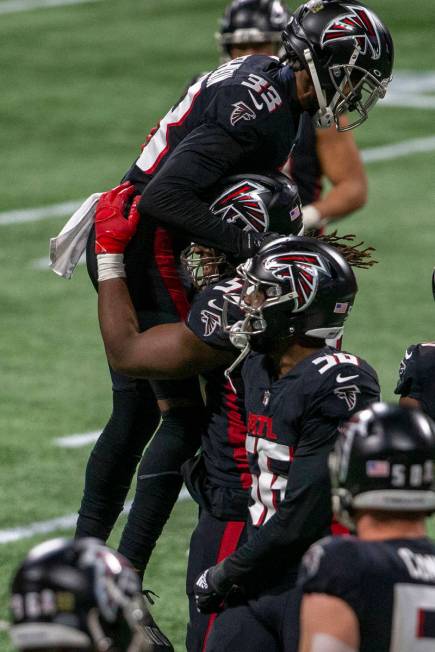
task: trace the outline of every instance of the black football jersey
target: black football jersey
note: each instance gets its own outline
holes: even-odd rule
[[[312,546],[303,559],[298,582],[304,593],[319,593],[332,595],[345,601],[357,615],[360,631],[360,652],[433,652],[435,648],[435,544],[428,539],[394,539],[374,542],[358,540],[354,537],[327,538]]]
[[[400,364],[399,375],[399,380],[395,390],[395,393],[401,396],[408,396],[419,401],[423,411],[435,420],[435,342],[428,342],[409,346]]]
[[[351,354],[327,347],[323,347],[300,362],[281,379],[274,378],[267,356],[260,354],[251,354],[245,362],[242,373],[245,386],[245,405],[248,421],[246,444],[252,480],[250,511],[252,526],[250,540],[223,563],[229,576],[236,583],[246,575],[259,571],[258,564],[263,565],[262,577],[267,575],[271,583],[290,580],[302,556],[310,544],[329,533],[332,519],[328,457],[340,427],[352,414],[379,399],[380,391],[376,373],[365,361]]]
[[[225,367],[220,367],[204,375],[208,421],[207,429],[202,438],[202,450],[208,481],[216,486],[248,491],[251,485],[251,478],[249,470],[245,445],[246,433],[246,421],[243,386],[239,366],[230,376],[236,392],[232,388],[230,383],[224,375]],[[240,286],[240,279],[229,279],[217,283],[199,292],[194,299],[187,321],[188,327],[203,341],[211,346],[233,351],[236,358],[237,351],[231,344],[228,337],[222,330],[222,314],[225,292],[239,290]],[[242,316],[237,307],[230,305],[231,322],[238,321]]]
[[[293,72],[273,57],[257,55],[235,59],[206,74],[191,86],[180,100],[166,115],[125,178],[136,184],[141,191],[146,186],[139,208],[144,215],[148,213],[165,225],[180,229],[196,241],[234,253],[240,253],[240,241],[248,237],[235,227],[220,220],[209,211],[210,190],[226,175],[247,172],[261,172],[277,170],[286,161],[297,133],[301,108],[296,97],[296,89]]]

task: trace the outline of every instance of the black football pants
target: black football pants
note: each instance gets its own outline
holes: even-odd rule
[[[189,601],[189,621],[187,629],[186,646],[188,652],[201,652],[209,649],[207,642],[212,632],[216,618],[216,614],[206,615],[199,613],[196,608],[193,589],[196,579],[204,570],[221,561],[243,544],[246,538],[246,523],[242,521],[224,521],[216,518],[205,509],[201,509],[197,526],[193,532],[190,543],[186,585],[186,590]]]

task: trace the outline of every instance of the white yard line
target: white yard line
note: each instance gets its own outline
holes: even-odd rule
[[[51,534],[63,530],[70,530],[75,528],[78,514],[74,513],[48,520],[35,522],[22,526],[4,530],[0,530],[0,545],[11,543],[43,534]],[[178,498],[179,502],[190,499],[190,495],[185,487],[183,487]],[[128,502],[124,508],[123,514],[128,514],[131,507],[131,502]]]
[[[101,433],[101,430],[96,431],[79,434],[74,434],[66,436],[59,437],[54,439],[53,442],[57,447],[64,448],[79,448],[85,446],[90,443],[93,443],[97,440]]]
[[[55,217],[64,217],[72,215],[83,202],[85,199],[81,200],[65,202],[44,207],[33,208],[18,210],[6,211],[0,213],[0,225],[18,224],[32,222]]]
[[[393,144],[373,148],[369,148],[362,150],[362,157],[364,162],[367,163],[390,160],[399,158],[418,153],[430,152],[435,150],[435,136],[429,136],[405,141]]]
[[[362,151],[362,156],[365,163],[367,163],[390,160],[419,153],[430,152],[435,150],[435,135],[421,138],[412,139],[389,145],[372,148],[367,148]],[[70,216],[83,203],[84,199],[80,200],[56,204],[45,207],[32,208],[28,209],[0,212],[0,225],[7,225],[33,222],[55,217],[63,217]]]
[[[0,14],[9,14],[41,8],[49,8],[80,4],[102,1],[103,0],[7,0],[0,3]]]

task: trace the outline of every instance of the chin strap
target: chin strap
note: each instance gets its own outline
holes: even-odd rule
[[[243,321],[239,321],[232,326],[229,332],[229,338],[232,345],[236,348],[240,350],[240,353],[230,366],[224,372],[224,376],[228,381],[233,392],[237,395],[237,391],[231,378],[231,374],[244,360],[251,351],[250,343],[250,339],[248,335],[239,332],[248,318],[248,317]]]

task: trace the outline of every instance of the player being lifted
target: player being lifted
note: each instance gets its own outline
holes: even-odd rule
[[[309,113],[302,113],[300,121],[298,137],[292,150],[292,154],[284,169],[294,180],[298,186],[303,206],[304,223],[306,230],[322,228],[332,220],[337,220],[360,208],[365,204],[367,196],[367,181],[360,155],[351,132],[338,132],[334,127],[316,129]],[[217,37],[221,50],[223,59],[233,59],[242,55],[261,54],[278,55],[282,53],[281,33],[290,18],[290,13],[279,0],[233,0],[227,8],[221,22]],[[322,185],[322,177],[326,177],[331,185],[331,189],[321,195]],[[340,117],[340,123],[343,128],[348,124],[346,115]]]
[[[304,558],[299,583],[304,593],[301,616],[301,639],[299,652],[430,652],[435,648],[435,546],[426,533],[425,518],[435,511],[434,463],[435,459],[435,427],[433,421],[417,409],[376,404],[354,416],[345,427],[331,456],[331,476],[337,517],[347,524],[356,526],[357,537],[347,537],[322,541],[312,547]]]

